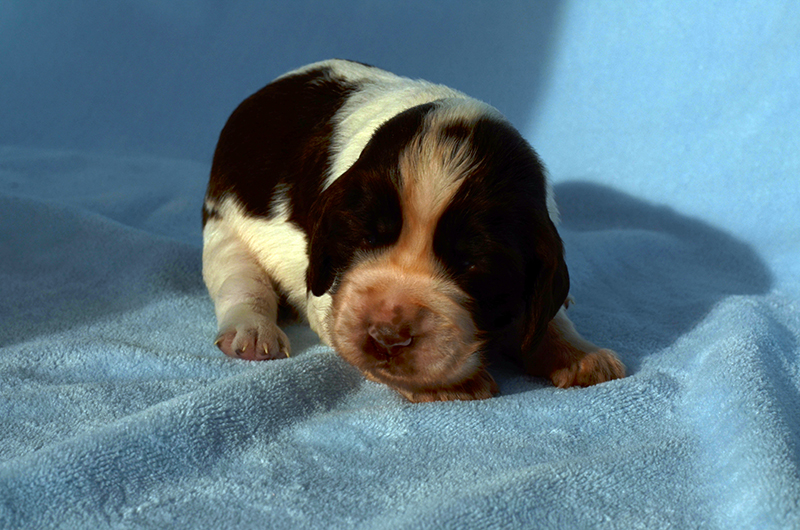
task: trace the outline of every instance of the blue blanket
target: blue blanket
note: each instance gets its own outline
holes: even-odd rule
[[[800,528],[800,7],[794,2],[720,2],[590,3],[580,2],[440,3],[321,5],[300,1],[284,7],[206,1],[186,2],[11,4],[0,7],[0,396],[0,528],[751,528]],[[491,367],[502,394],[488,401],[410,405],[384,386],[366,381],[300,324],[288,329],[295,353],[291,359],[258,363],[225,358],[213,345],[215,318],[200,275],[200,208],[216,134],[237,102],[286,69],[330,56],[345,56],[454,86],[501,108],[540,152],[556,185],[574,299],[570,316],[586,337],[618,352],[630,377],[586,389],[561,390],[503,364]]]

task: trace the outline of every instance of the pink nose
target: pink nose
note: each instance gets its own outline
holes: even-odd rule
[[[412,342],[413,338],[410,331],[407,326],[399,327],[391,323],[382,322],[369,325],[368,333],[375,341],[386,349],[389,354],[394,354],[398,353],[400,347],[409,346]]]

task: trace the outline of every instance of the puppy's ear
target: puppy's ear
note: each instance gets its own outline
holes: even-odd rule
[[[322,192],[311,213],[311,231],[308,244],[309,265],[306,276],[307,288],[316,296],[320,296],[335,287],[338,276],[348,268],[359,250],[372,250],[390,245],[398,239],[402,223],[402,214],[398,192],[391,169],[369,170],[359,169],[365,164],[363,155],[356,163]]]
[[[564,259],[563,244],[553,224],[547,219],[547,229],[541,232],[536,247],[538,262],[531,267],[530,273],[528,298],[529,302],[527,318],[523,335],[522,348],[523,352],[533,351],[540,343],[549,323],[564,303],[569,293],[569,273]]]
[[[337,225],[341,225],[337,218],[338,214],[334,206],[338,194],[336,189],[330,189],[322,193],[320,200],[313,210],[312,230],[309,238],[308,247],[309,264],[306,275],[307,288],[316,296],[321,296],[332,287],[337,273],[337,269],[341,267],[339,256],[340,250],[336,248],[337,244]]]
[[[329,244],[331,234],[330,221],[323,220],[316,223],[309,242],[309,264],[306,275],[307,288],[317,297],[321,296],[331,288],[335,275],[335,270]]]
[[[311,210],[311,232],[308,243],[309,264],[306,275],[307,288],[316,296],[321,296],[333,287],[339,274],[347,267],[360,241],[364,214],[358,210],[358,205],[371,202],[365,198],[365,187],[358,173],[351,168],[321,193],[319,199]]]

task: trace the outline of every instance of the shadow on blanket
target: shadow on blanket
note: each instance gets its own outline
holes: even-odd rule
[[[772,283],[771,273],[751,247],[728,234],[699,220],[687,217],[668,207],[655,205],[605,186],[587,182],[571,181],[555,186],[562,219],[560,230],[565,243],[575,304],[570,311],[579,327],[593,341],[617,350],[632,373],[636,371],[643,357],[670,345],[701,321],[718,302],[731,295],[750,295],[767,293]]]

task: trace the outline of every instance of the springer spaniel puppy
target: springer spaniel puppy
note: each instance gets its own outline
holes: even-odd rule
[[[512,354],[530,375],[548,377],[557,387],[586,386],[625,376],[625,369],[614,353],[582,339],[566,314],[569,280],[556,223],[559,214],[543,166],[533,149],[496,109],[447,87],[401,77],[368,65],[341,60],[315,63],[283,75],[242,102],[223,127],[215,153],[203,213],[203,276],[215,306],[219,329],[216,345],[227,355],[250,360],[286,358],[290,353],[290,342],[277,323],[279,305],[288,305],[305,317],[320,339],[372,380],[386,384],[412,402],[490,398],[499,389],[485,368],[492,355]]]

